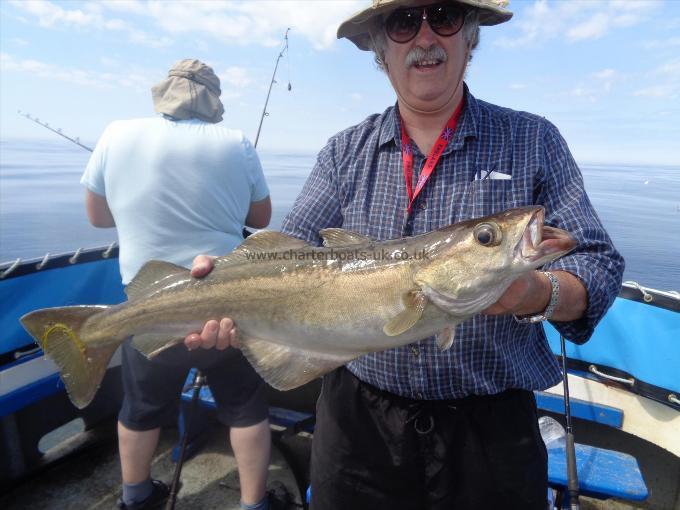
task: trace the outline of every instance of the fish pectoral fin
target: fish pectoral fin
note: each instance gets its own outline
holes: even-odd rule
[[[339,228],[328,228],[320,230],[319,233],[323,240],[323,245],[327,247],[347,246],[348,245],[366,244],[371,243],[372,239],[362,234]]]
[[[441,350],[445,350],[449,349],[452,345],[455,338],[455,329],[458,323],[454,323],[446,327],[436,334],[436,340],[438,345]]]
[[[313,380],[358,357],[358,355],[343,356],[316,352],[278,344],[255,338],[241,336],[241,350],[247,359],[256,371],[269,385],[279,390],[288,390],[293,389]]]
[[[175,281],[190,278],[190,271],[184,267],[163,261],[153,260],[146,263],[138,272],[133,279],[125,288],[125,292],[129,300],[150,296],[167,288],[172,285]]]
[[[411,291],[403,296],[403,302],[405,309],[390,320],[383,326],[383,332],[389,336],[397,336],[405,332],[414,326],[422,316],[423,311],[427,303],[427,298],[423,292],[419,291]]]
[[[180,337],[173,338],[166,333],[141,333],[133,336],[132,341],[132,346],[141,353],[150,359],[154,357],[163,351],[178,344],[183,342],[184,338]]]

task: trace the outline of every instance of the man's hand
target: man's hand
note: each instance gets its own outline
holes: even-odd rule
[[[480,312],[489,315],[514,314],[520,316],[542,313],[546,308],[551,298],[552,288],[550,281],[541,271],[533,271],[523,275],[514,281],[497,302]],[[582,282],[573,274],[563,271],[553,271],[560,284],[559,298],[553,311],[552,320],[557,321],[573,321],[581,318],[585,312],[588,300],[587,292]]]
[[[511,314],[520,315],[526,315],[539,313],[545,309],[550,301],[551,293],[551,284],[547,277],[538,271],[532,271],[522,275],[514,281],[497,302],[481,312],[484,314],[491,315]]]
[[[222,351],[228,347],[241,348],[238,339],[238,332],[232,319],[228,318],[222,318],[219,322],[216,320],[209,320],[204,326],[201,332],[193,332],[186,336],[184,340],[185,345],[190,351],[200,347],[206,349],[215,348]],[[192,264],[191,275],[197,278],[203,277],[209,273],[213,269],[214,265],[213,261],[214,257],[210,257],[205,255],[199,255],[194,260]]]

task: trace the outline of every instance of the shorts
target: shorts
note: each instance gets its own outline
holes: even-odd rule
[[[524,390],[508,390],[499,394],[441,401],[420,401],[398,396],[362,382],[344,367],[325,375],[317,409],[311,468],[311,508],[327,510],[373,510],[383,508],[394,510],[446,509],[485,510],[496,508],[523,510],[544,510],[547,506],[547,452],[539,432],[535,400],[532,392]]]
[[[122,374],[124,395],[123,402],[118,418],[127,428],[137,431],[150,430],[176,421],[181,394],[190,368],[199,368],[206,377],[217,408],[217,418],[228,427],[246,427],[259,423],[268,417],[268,408],[265,384],[238,349],[229,348],[222,351],[214,349],[197,349],[189,352],[184,345],[178,345],[167,350],[150,360],[134,348],[129,339],[122,344]]]

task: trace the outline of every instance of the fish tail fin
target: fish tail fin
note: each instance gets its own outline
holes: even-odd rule
[[[81,409],[87,406],[92,400],[104,376],[111,358],[121,342],[116,340],[98,346],[88,345],[86,339],[81,338],[81,328],[88,318],[107,309],[109,307],[95,306],[72,306],[37,310],[25,315],[20,319],[23,326],[40,346],[44,352],[57,366],[70,399],[75,406]]]

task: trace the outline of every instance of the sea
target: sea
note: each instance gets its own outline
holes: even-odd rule
[[[90,155],[87,151],[66,140],[57,139],[43,141],[2,139],[0,143],[0,263],[41,258],[48,253],[52,256],[86,248],[108,245],[116,240],[116,229],[100,229],[90,226],[85,216],[84,203],[84,189],[78,182]],[[589,197],[615,245],[627,261],[624,279],[635,281],[644,286],[664,290],[680,291],[680,166],[607,165],[582,163],[581,168]],[[277,152],[261,151],[260,156],[273,200],[273,217],[269,229],[277,230],[301,189],[315,162],[315,153]]]

